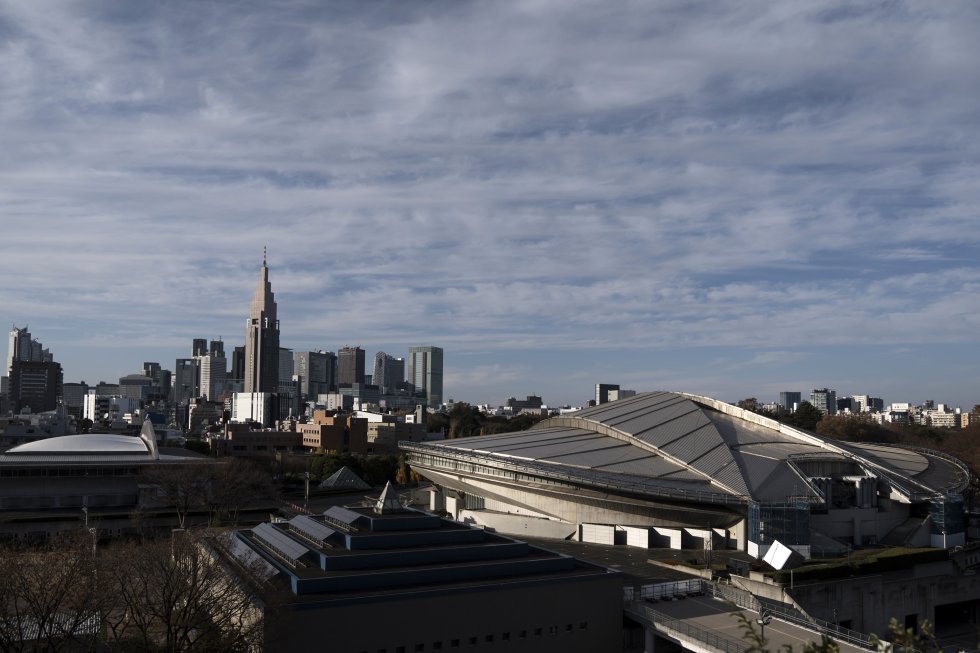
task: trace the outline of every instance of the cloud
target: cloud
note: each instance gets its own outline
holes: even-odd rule
[[[333,348],[361,337],[364,345],[388,349],[426,340],[473,356],[474,369],[544,351],[574,355],[588,371],[613,350],[669,351],[721,347],[739,350],[732,358],[763,366],[766,351],[807,364],[806,343],[878,346],[977,344],[978,177],[977,102],[980,12],[972,6],[883,3],[845,10],[830,2],[724,5],[689,3],[423,3],[375,7],[343,2],[325,5],[297,0],[273,5],[177,2],[154,5],[7,2],[0,11],[0,205],[3,211],[0,304],[8,322],[29,322],[54,350],[103,349],[106,342],[165,342],[240,331],[263,246],[268,246],[286,345]],[[138,367],[139,361],[108,363],[95,352],[77,359],[108,377]],[[522,368],[527,384],[540,388],[560,364],[546,361]],[[722,389],[758,381],[729,368],[704,384]],[[478,379],[460,370],[456,395],[480,401]],[[700,379],[678,365],[656,378]]]

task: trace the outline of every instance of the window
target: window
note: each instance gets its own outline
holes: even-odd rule
[[[588,622],[584,621],[579,623],[579,630],[587,630],[588,628]]]
[[[419,643],[415,645],[414,650],[415,651],[417,652],[424,651],[424,644],[420,643]]]
[[[542,635],[542,628],[540,627],[534,629],[534,635],[539,637],[540,636]]]
[[[565,628],[566,632],[572,632],[573,630],[573,626],[570,622],[569,624],[567,624]]]
[[[459,648],[460,644],[460,641],[457,637],[456,639],[452,639],[450,644],[451,648]]]
[[[494,635],[490,634],[489,634],[485,636],[485,642],[489,643],[493,643],[494,639]]]
[[[527,637],[527,630],[525,629],[526,630],[521,630],[519,633],[519,638],[524,639]]]
[[[504,632],[500,638],[504,641],[510,641],[510,633],[508,632]]]
[[[435,641],[437,642],[433,642],[432,646],[433,650],[442,650],[443,648],[443,643],[440,641]]]
[[[473,636],[469,637],[469,644],[474,647],[477,643],[478,639],[476,636]]]

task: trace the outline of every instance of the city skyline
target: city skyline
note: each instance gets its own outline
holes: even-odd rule
[[[284,347],[336,351],[345,343],[404,357],[411,345],[432,344],[445,349],[445,398],[492,404],[533,392],[553,405],[585,402],[597,382],[642,390],[675,390],[734,400],[823,387],[895,401],[942,401],[968,409],[980,401],[980,236],[978,232],[980,85],[980,8],[966,4],[923,7],[901,3],[845,8],[821,2],[723,6],[567,3],[385,5],[379,12],[359,3],[102,5],[8,3],[0,9],[0,114],[5,148],[0,163],[4,234],[0,247],[0,321],[26,326],[56,354],[67,381],[111,381],[153,360],[171,368],[195,337],[239,345],[263,245],[268,247]]]

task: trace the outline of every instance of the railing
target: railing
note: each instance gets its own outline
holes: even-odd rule
[[[814,618],[774,601],[761,601],[749,591],[740,588],[702,580],[706,593],[712,596],[732,603],[741,608],[757,612],[763,607],[769,610],[773,618],[802,627],[850,644],[863,648],[875,650],[876,648],[869,635]]]
[[[724,637],[706,629],[700,628],[682,620],[676,619],[655,610],[641,603],[632,603],[625,608],[636,620],[652,622],[654,628],[676,638],[686,637],[723,653],[747,653],[748,647],[740,641]]]

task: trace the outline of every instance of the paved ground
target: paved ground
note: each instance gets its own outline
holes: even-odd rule
[[[624,575],[624,586],[649,584],[689,579],[693,577],[688,570],[676,570],[657,565],[651,564],[651,560],[665,559],[674,560],[676,555],[684,552],[668,552],[617,545],[607,545],[577,542],[573,541],[522,537],[528,542],[541,548],[573,556],[590,563],[621,571]]]
[[[647,604],[651,609],[734,641],[746,644],[745,631],[735,615],[739,612],[754,623],[758,618],[758,614],[751,611],[734,608],[725,602],[707,597],[689,597],[678,601],[662,601],[652,604]],[[764,635],[770,651],[783,651],[786,645],[792,646],[794,651],[799,651],[804,643],[818,641],[820,636],[815,632],[773,619],[771,623],[764,628]],[[839,642],[841,653],[868,653],[866,649]]]

